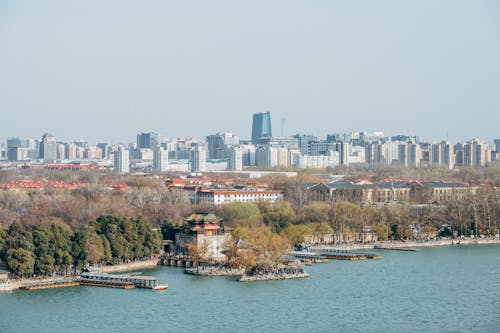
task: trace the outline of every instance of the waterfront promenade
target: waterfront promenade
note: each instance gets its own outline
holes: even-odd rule
[[[500,244],[500,238],[482,238],[476,239],[466,238],[462,239],[459,238],[455,239],[424,240],[420,241],[385,241],[370,243],[358,243],[336,244],[331,244],[311,245],[311,251],[327,249],[338,250],[351,250],[374,249],[378,246],[382,248],[405,248],[428,247],[462,245],[477,245]]]
[[[7,292],[35,285],[49,285],[51,284],[64,286],[60,281],[67,279],[72,279],[79,275],[70,276],[61,276],[41,278],[27,278],[3,281],[0,281],[0,292]],[[114,273],[132,271],[143,269],[153,269],[157,267],[158,263],[158,259],[149,259],[151,260],[134,261],[127,263],[105,266],[99,266],[98,271],[102,273]]]

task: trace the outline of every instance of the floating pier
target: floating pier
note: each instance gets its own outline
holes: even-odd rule
[[[86,272],[88,273],[83,273],[78,277],[76,279],[80,284],[85,285],[109,287],[118,288],[128,289],[137,288],[143,288],[152,289],[160,285],[160,279],[156,277],[145,276],[132,274],[112,274],[100,273]]]
[[[80,285],[80,283],[76,281],[72,278],[65,278],[67,279],[49,280],[44,280],[40,281],[28,282],[20,286],[19,289],[32,291],[33,290],[39,290],[57,288],[76,286]]]
[[[329,259],[342,260],[347,260],[352,261],[370,259],[378,259],[382,257],[378,254],[372,253],[367,253],[344,250],[325,249],[315,252]]]
[[[120,274],[113,274],[89,272],[84,272],[80,276],[57,279],[53,279],[37,281],[28,281],[23,283],[19,288],[20,289],[34,291],[32,290],[37,290],[68,287],[83,285],[90,286],[126,289],[141,288],[154,289],[160,285],[160,279],[156,277],[144,276],[140,275],[140,273]]]

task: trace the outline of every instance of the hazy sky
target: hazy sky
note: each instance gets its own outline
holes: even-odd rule
[[[477,137],[487,140],[500,137],[500,1],[464,0],[341,0],[165,1],[86,0],[82,1],[56,0],[0,0],[0,140],[9,136],[38,137],[48,130],[61,140],[85,138],[91,141],[133,142],[138,131],[156,131],[169,137],[192,136],[199,138],[218,131],[231,131],[250,139],[252,113],[270,111],[273,121],[273,132],[280,135],[280,118],[287,118],[286,133],[312,133],[322,137],[329,133],[357,130],[370,131],[381,130],[388,134],[408,133],[432,140],[447,138],[453,141]]]

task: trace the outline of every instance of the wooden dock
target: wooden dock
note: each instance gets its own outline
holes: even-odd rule
[[[31,281],[24,284],[19,287],[19,289],[32,291],[34,290],[38,290],[58,288],[77,286],[81,284],[72,278],[66,278],[68,279],[51,280],[35,281]]]
[[[32,291],[37,290],[68,287],[83,285],[88,286],[115,288],[126,289],[140,288],[153,289],[160,285],[160,279],[156,277],[144,276],[140,275],[140,273],[122,274],[111,274],[103,273],[85,272],[79,276],[66,278],[35,281],[29,281],[22,284],[19,289],[28,290]]]
[[[380,259],[381,256],[375,253],[370,253],[358,252],[347,250],[323,249],[325,250],[319,250],[315,252],[329,259],[355,261],[369,259]]]
[[[145,276],[134,274],[113,274],[101,273],[87,272],[82,274],[76,279],[81,285],[86,285],[108,287],[127,289],[136,288],[143,288],[152,289],[160,285],[160,279],[156,277]]]

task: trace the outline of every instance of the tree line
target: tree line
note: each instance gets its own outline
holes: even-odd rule
[[[31,225],[15,222],[6,229],[0,227],[0,256],[12,273],[19,277],[46,276],[57,274],[63,275],[80,270],[88,264],[112,264],[145,258],[158,254],[162,246],[161,237],[144,218],[128,218],[113,216],[102,216],[88,223],[86,227],[75,231],[68,225],[60,221]]]

